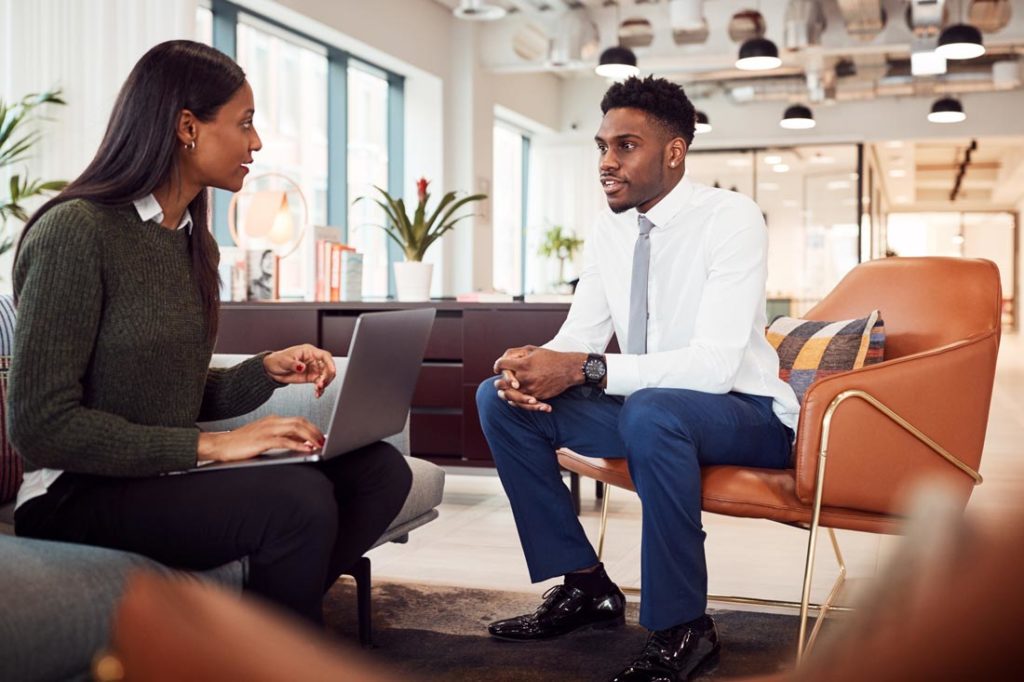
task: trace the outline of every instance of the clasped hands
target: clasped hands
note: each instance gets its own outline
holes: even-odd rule
[[[494,373],[502,375],[494,383],[500,398],[515,407],[531,411],[551,412],[551,406],[543,401],[561,394],[570,387],[584,383],[583,364],[588,356],[584,353],[564,353],[530,345],[509,349],[493,364]]]

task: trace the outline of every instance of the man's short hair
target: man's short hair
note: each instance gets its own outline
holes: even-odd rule
[[[602,115],[615,108],[636,108],[644,111],[661,125],[671,137],[682,137],[688,146],[692,143],[695,129],[695,109],[681,86],[664,79],[649,76],[645,78],[632,77],[612,85],[605,94],[601,103]]]

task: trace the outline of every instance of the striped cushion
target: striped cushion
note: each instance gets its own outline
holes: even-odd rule
[[[780,377],[794,389],[797,398],[801,403],[809,386],[817,379],[881,362],[883,358],[885,336],[884,325],[877,309],[864,318],[831,322],[825,321],[815,321],[786,317],[776,318],[766,330],[767,338],[778,354],[780,362]]]
[[[10,366],[10,356],[0,356],[0,505],[15,498],[22,480],[23,466],[21,459],[13,449],[8,440],[6,422],[6,409],[8,382],[8,374]]]

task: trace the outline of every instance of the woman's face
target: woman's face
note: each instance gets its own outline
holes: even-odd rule
[[[200,186],[210,186],[231,191],[239,191],[249,170],[246,166],[253,162],[252,153],[261,149],[261,141],[253,125],[254,101],[251,87],[246,81],[219,110],[214,119],[208,122],[194,121],[195,147],[182,149],[182,165],[187,178]]]

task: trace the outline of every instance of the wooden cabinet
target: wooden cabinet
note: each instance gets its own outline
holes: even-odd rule
[[[362,313],[433,306],[437,313],[413,399],[410,420],[410,446],[413,454],[440,463],[468,466],[493,466],[492,458],[481,430],[475,402],[475,393],[480,383],[492,375],[493,362],[508,347],[544,343],[555,335],[567,315],[568,304],[491,304],[439,301],[421,304],[406,304],[390,302],[316,303],[226,303],[222,305],[217,353],[251,353],[303,343],[313,343],[339,356],[347,355],[357,318]]]

